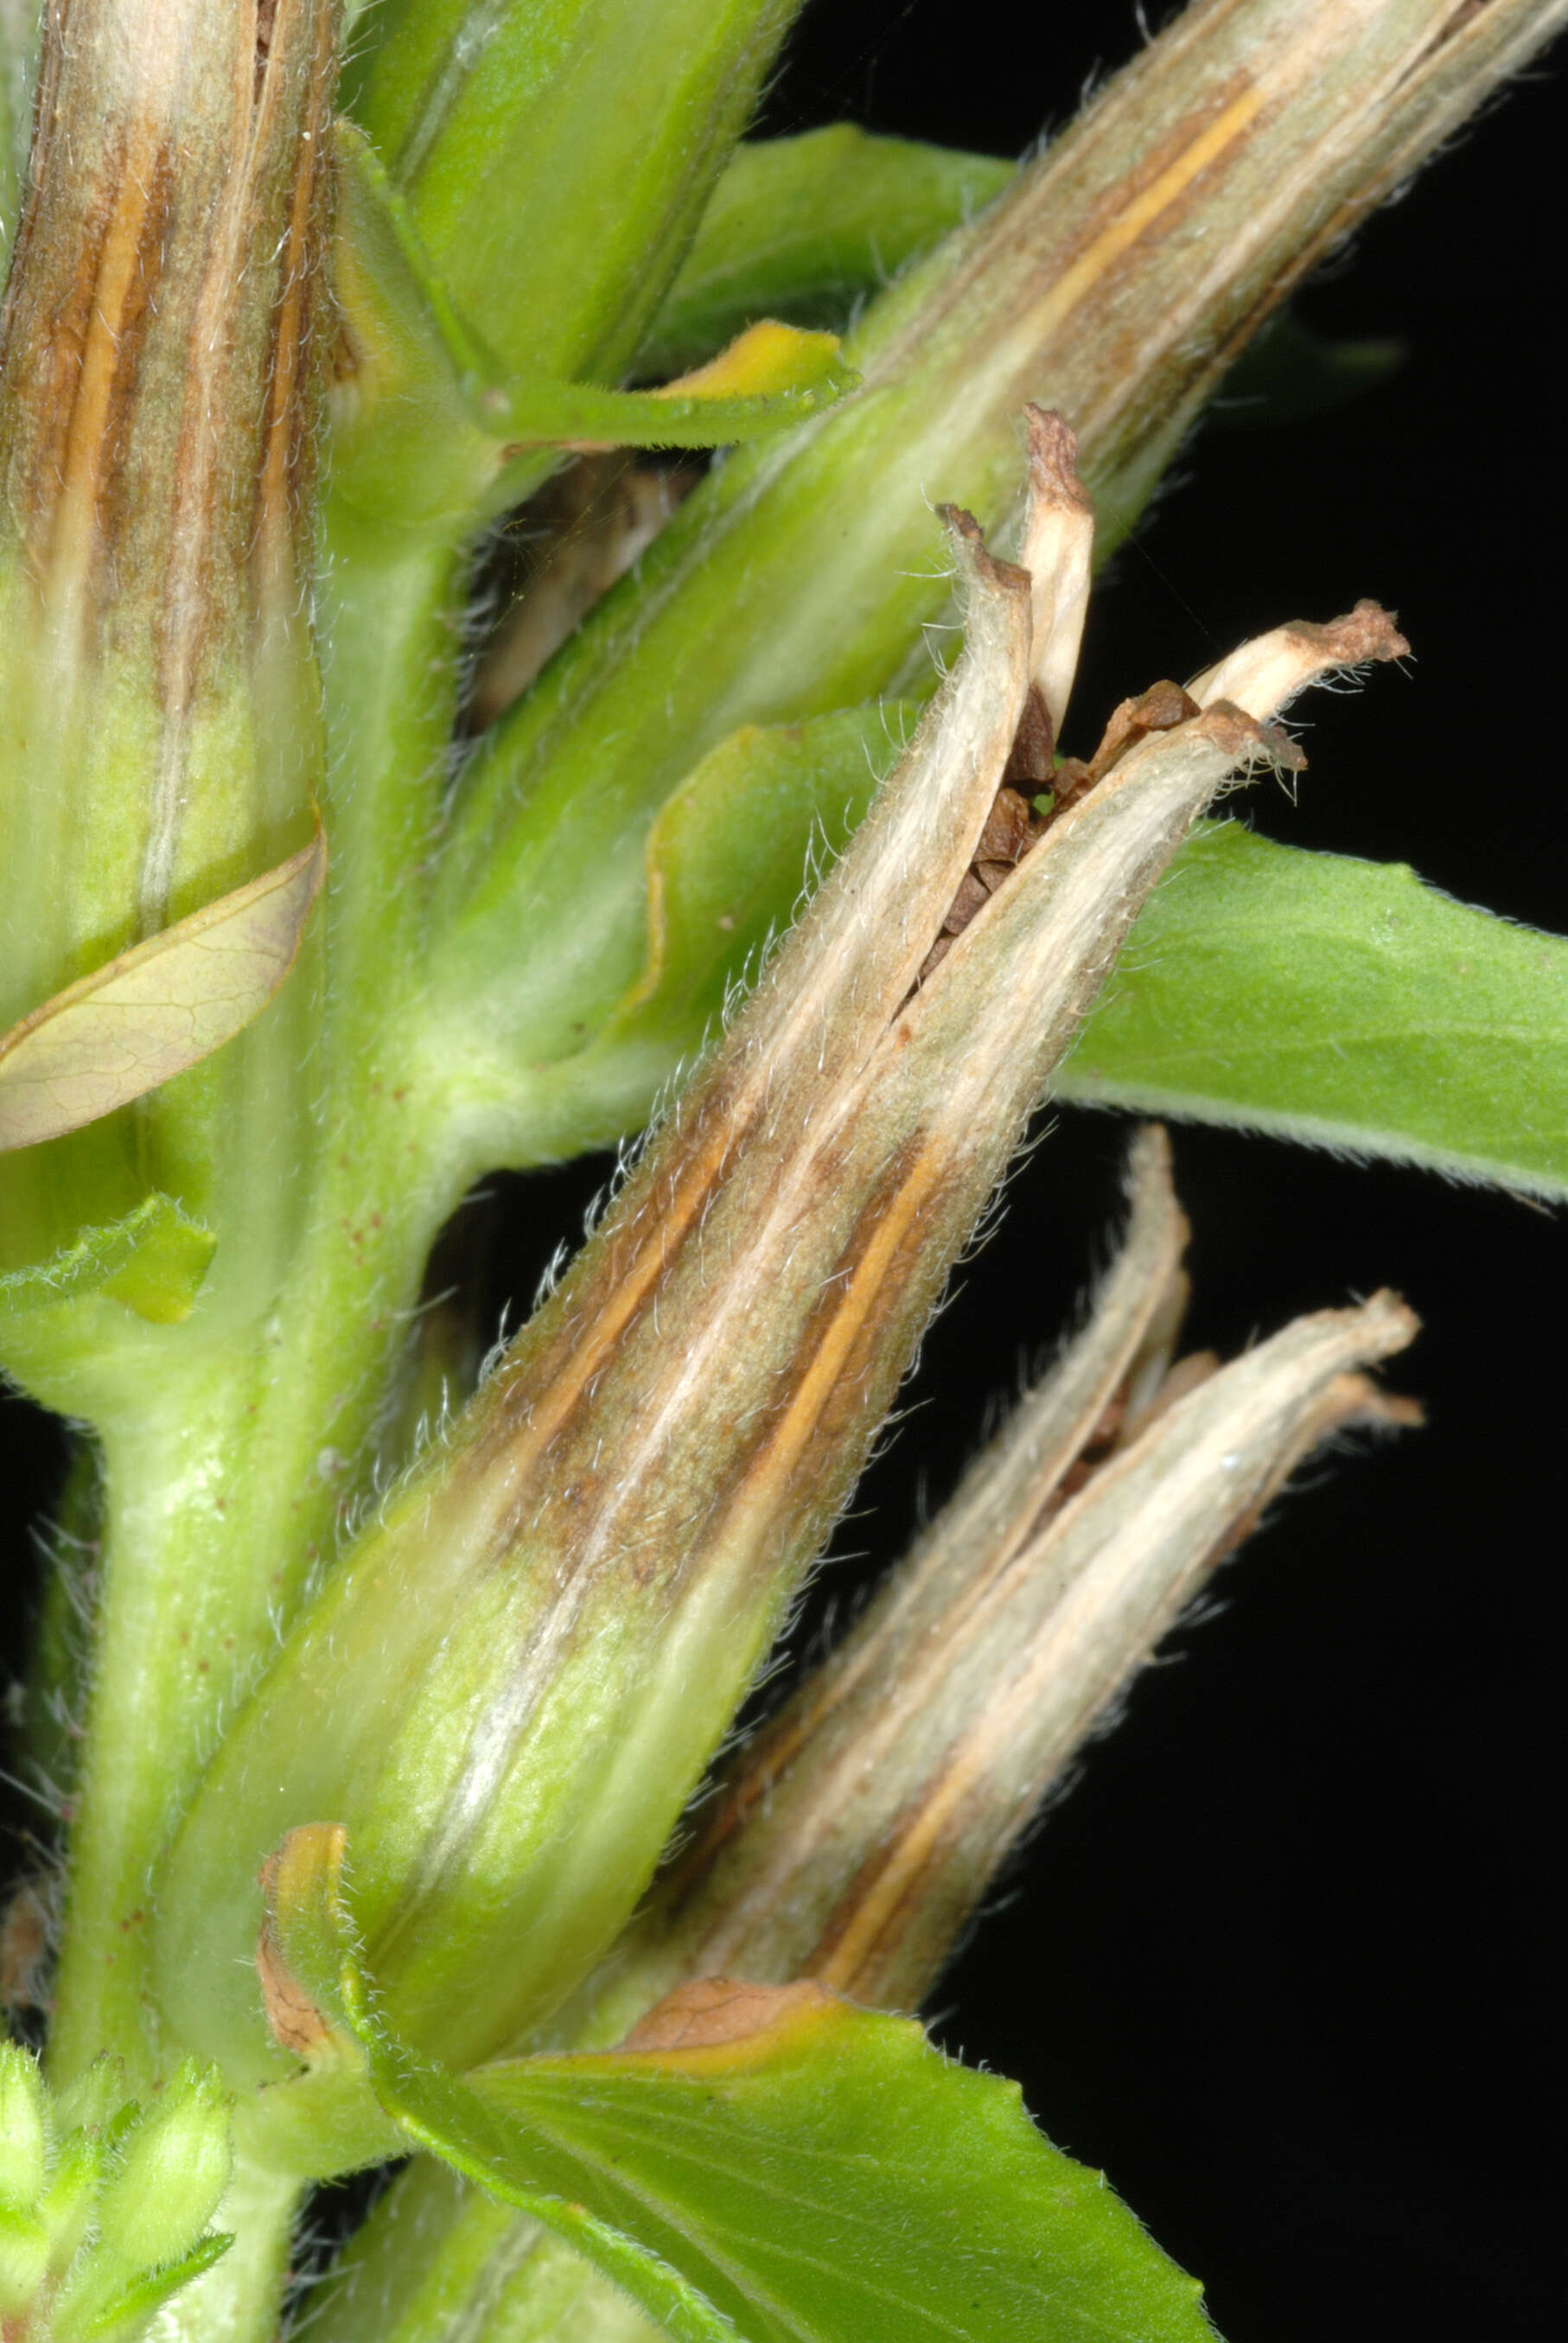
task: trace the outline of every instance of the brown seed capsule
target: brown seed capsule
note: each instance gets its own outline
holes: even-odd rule
[[[966,649],[899,767],[743,1012],[679,1100],[591,1243],[429,1462],[342,1564],[218,1755],[176,1847],[156,1904],[163,2006],[191,2041],[239,2073],[276,2071],[246,1974],[258,1921],[255,1866],[301,1818],[326,1813],[349,1828],[369,1962],[397,2024],[458,2065],[537,2026],[619,1927],[865,1458],[947,1276],[1148,890],[1218,786],[1264,752],[1253,720],[1221,707],[1144,740],[1004,879],[924,985],[915,980],[985,831],[1024,706],[1033,658],[1030,577],[990,557],[961,514],[951,524],[970,596]],[[1049,479],[1042,490],[1075,533],[1080,514]]]
[[[336,0],[276,0],[258,21],[255,9],[186,0],[75,0],[46,11],[33,146],[0,329],[0,615],[7,648],[0,750],[0,869],[28,873],[28,920],[7,954],[0,1029],[122,949],[274,864],[307,840],[322,760],[314,652],[304,617],[315,552],[309,483],[320,422],[320,319],[331,186],[327,139],[337,66]]]
[[[1151,1129],[1133,1149],[1129,1233],[1085,1327],[967,1474],[958,1493],[841,1645],[736,1759],[698,1817],[697,1830],[608,1966],[558,2023],[605,2041],[682,1978],[719,1974],[775,1983],[808,1976],[859,2000],[911,2009],[921,2000],[1008,1853],[1094,1724],[1210,1571],[1251,1531],[1262,1506],[1304,1454],[1342,1425],[1409,1422],[1408,1404],[1385,1400],[1358,1370],[1409,1340],[1415,1322],[1391,1298],[1302,1321],[1225,1369],[1208,1354],[1170,1364],[1186,1286],[1180,1262],[1187,1227],[1173,1197],[1165,1135]]]

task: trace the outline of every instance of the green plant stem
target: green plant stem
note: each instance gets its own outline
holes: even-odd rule
[[[407,1071],[396,995],[417,987],[422,891],[414,877],[452,718],[451,560],[426,555],[400,570],[354,573],[359,594],[337,596],[328,700],[343,716],[334,748],[333,848],[341,880],[332,891],[324,1060],[337,1109],[311,1148],[309,1198],[292,1257],[266,1288],[246,1275],[248,1307],[222,1314],[215,1340],[196,1341],[200,1315],[181,1330],[126,1328],[118,1348],[85,1363],[70,1400],[101,1427],[105,1481],[102,1609],[87,1754],[71,1836],[72,1885],[50,2056],[65,2081],[107,2044],[156,2074],[157,2036],[142,1962],[142,1926],[156,1861],[209,1754],[219,1719],[255,1679],[315,1570],[331,1557],[341,1517],[365,1487],[377,1424],[432,1237],[467,1176],[440,1107]],[[244,1270],[274,1196],[238,1160],[214,1200],[220,1252]],[[401,793],[385,787],[387,774],[407,777]]]
[[[417,1280],[427,1234],[424,1215],[401,1214],[358,1249],[333,1224],[329,1182],[311,1245],[276,1314],[274,1338],[186,1361],[136,1412],[102,1423],[106,1504],[100,1627],[85,1765],[71,1832],[71,1891],[50,2055],[58,2079],[66,2082],[106,2046],[156,2077],[157,2055],[143,1968],[141,1933],[156,1859],[209,1752],[218,1718],[256,1672],[314,1564],[331,1553],[349,1463],[370,1425],[397,1311],[376,1309],[377,1288],[404,1296]],[[312,1254],[324,1271],[306,1310],[297,1307]]]
[[[140,1930],[159,1855],[214,1744],[218,1720],[253,1683],[315,1569],[329,1561],[341,1516],[367,1485],[378,1423],[396,1407],[399,1348],[433,1234],[476,1169],[474,1115],[453,1110],[449,1064],[416,1041],[423,970],[424,875],[455,722],[460,548],[367,529],[327,498],[319,616],[325,659],[330,857],[319,1032],[283,1051],[287,1082],[251,1081],[204,1207],[219,1240],[210,1288],[190,1326],[156,1340],[120,1326],[109,1303],[92,1321],[111,1338],[103,1356],[77,1358],[72,1390],[35,1383],[44,1398],[88,1416],[103,1431],[106,1487],[99,1660],[71,1849],[72,1879],[52,2059],[66,2077],[110,2043],[149,2075],[157,2071],[156,2022],[146,1980]],[[790,10],[735,0],[714,39],[699,45],[706,73],[738,43],[745,59],[702,148],[678,156],[682,219],[698,207]],[[282,1126],[307,1060],[316,1104],[292,1148],[294,1176],[258,1177],[257,1152]],[[678,257],[678,236],[658,268],[637,263],[651,305]],[[256,1061],[261,1028],[232,1055],[235,1068]],[[641,335],[641,313],[621,327],[628,341]]]

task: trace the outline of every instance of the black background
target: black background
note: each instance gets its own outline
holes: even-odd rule
[[[1192,1342],[1232,1350],[1294,1312],[1394,1283],[1422,1312],[1428,1331],[1392,1379],[1427,1403],[1428,1432],[1320,1469],[1219,1582],[1219,1613],[1180,1632],[1043,1827],[940,1995],[944,2041],[1016,2076],[1052,2137],[1105,2170],[1168,2248],[1203,2278],[1229,2343],[1366,2343],[1403,2335],[1521,2343],[1560,2331],[1557,1971],[1547,1908],[1557,1860],[1558,1718],[1563,1613],[1560,1494],[1568,1227],[1527,1202],[1194,1129],[1177,1134],[1178,1181],[1194,1224]],[[1314,708],[1300,804],[1258,790],[1250,818],[1291,842],[1405,860],[1458,896],[1568,931],[1568,856],[1563,849],[1561,393],[1556,346],[1568,91],[1550,61],[1473,130],[1303,296],[1301,314],[1325,331],[1404,337],[1405,368],[1350,414],[1249,437],[1202,431],[1096,603],[1076,705],[1083,723],[1156,676],[1189,674],[1243,634],[1292,614],[1324,617],[1371,593],[1398,608],[1417,662]],[[781,133],[838,117],[1009,156],[1070,116],[1085,77],[1131,56],[1140,38],[1129,2],[1019,11],[1007,0],[817,0],[769,99],[766,127]],[[1124,1132],[1112,1118],[1067,1113],[1014,1185],[1010,1212],[928,1342],[911,1419],[873,1473],[832,1593],[900,1549],[914,1519],[917,1478],[941,1495],[973,1443],[984,1408],[1074,1307],[1111,1215]],[[598,1165],[535,1182],[511,1276],[521,1296],[599,1174]],[[13,1402],[0,1420],[7,1485],[47,1493],[55,1435]]]
[[[1023,2080],[1035,2115],[1063,2147],[1103,2167],[1169,2249],[1208,2281],[1212,2316],[1231,2343],[1361,2343],[1403,2335],[1518,2343],[1561,2331],[1560,1945],[1547,1914],[1557,1860],[1563,1538],[1560,1522],[1568,1226],[1522,1201],[1195,1129],[1177,1133],[1177,1178],[1195,1226],[1193,1339],[1232,1349],[1294,1312],[1394,1284],[1422,1311],[1427,1332],[1391,1378],[1427,1403],[1428,1432],[1319,1470],[1218,1583],[1221,1614],[1178,1634],[1017,1867],[1010,1897],[959,1962],[940,1995],[945,2041]],[[1568,930],[1563,757],[1553,709],[1563,675],[1562,395],[1558,340],[1568,87],[1550,59],[1372,224],[1298,305],[1322,331],[1403,337],[1404,370],[1351,413],[1262,435],[1200,434],[1094,607],[1076,706],[1084,722],[1156,676],[1189,674],[1242,635],[1292,613],[1325,618],[1365,592],[1398,608],[1416,663],[1313,709],[1300,803],[1257,790],[1248,818],[1283,840],[1411,863],[1460,898]],[[847,115],[878,128],[1010,155],[1070,116],[1084,80],[1135,54],[1140,36],[1130,2],[1020,10],[1003,0],[819,0],[805,16],[768,116],[779,132]],[[1069,1113],[1017,1182],[1010,1216],[928,1342],[914,1418],[875,1475],[855,1544],[896,1552],[918,1468],[940,1494],[964,1458],[984,1402],[1056,1325],[1089,1267],[1124,1136],[1111,1118]]]

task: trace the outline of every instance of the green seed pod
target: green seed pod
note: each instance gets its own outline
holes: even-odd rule
[[[0,2042],[0,2213],[26,2213],[35,2206],[45,2186],[47,2146],[46,2093],[35,2059],[22,2046]]]
[[[0,2316],[7,2319],[28,2308],[47,2272],[50,2243],[44,2225],[34,2217],[0,2209]]]
[[[131,2268],[143,2269],[178,2260],[190,2252],[206,2229],[227,2188],[232,2167],[228,2102],[216,2072],[188,2060],[173,2077],[157,2104],[147,2110],[123,2143],[120,2164],[107,2182],[99,2203],[98,2227],[102,2245]]]

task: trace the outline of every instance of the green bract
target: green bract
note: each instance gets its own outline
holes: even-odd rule
[[[402,2136],[565,2237],[681,2343],[853,2338],[877,2343],[929,2332],[976,2342],[1200,2343],[1211,2332],[1199,2307],[1200,2288],[1161,2256],[1098,2176],[1063,2157],[1030,2124],[1016,2087],[943,2061],[912,2022],[858,2010],[811,1986],[769,1989],[716,1982],[662,2003],[619,2052],[498,2063],[459,2081],[417,2057],[385,2028],[352,1953],[353,1927],[335,1875],[340,1850],[321,1835],[285,1847],[276,1886],[277,1943],[326,2022],[362,2046],[371,2089]]]
[[[228,2105],[215,2074],[187,2062],[171,2077],[159,2104],[145,2109],[124,2098],[122,2076],[112,2060],[99,2060],[64,2095],[49,2092],[28,2053],[0,2043],[0,2310],[11,2333],[69,2343],[136,2337],[165,2303],[225,2255],[234,2239],[208,2227],[231,2178]]]

